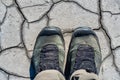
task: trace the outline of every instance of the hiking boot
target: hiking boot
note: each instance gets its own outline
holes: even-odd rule
[[[62,74],[64,71],[64,59],[65,55],[64,46],[64,40],[60,29],[56,27],[45,27],[39,34],[36,40],[36,42],[34,48],[33,55],[32,59],[35,70],[36,75],[37,74],[42,71],[47,70],[56,70],[61,72]]]
[[[100,69],[101,61],[101,53],[99,44],[98,39],[96,35],[93,31],[93,30],[88,27],[78,27],[80,28],[76,28],[73,33],[69,48],[67,59],[66,69],[65,73],[66,71],[65,75],[66,73],[67,78],[71,76],[75,71],[80,70],[84,70],[88,73],[91,73],[98,74]],[[84,79],[87,80],[98,80],[96,79]],[[77,77],[74,78],[76,78],[78,78],[73,80],[79,80],[77,79],[79,78]],[[82,80],[81,78],[80,80]]]

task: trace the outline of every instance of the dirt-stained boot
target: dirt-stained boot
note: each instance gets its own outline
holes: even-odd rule
[[[98,39],[96,35],[93,30],[88,27],[78,27],[80,28],[76,28],[73,33],[69,48],[67,59],[66,72],[65,70],[66,74],[68,80],[68,78],[71,80],[99,80],[97,74],[98,74],[100,70],[101,60],[102,56],[101,58],[101,53],[99,44]]]
[[[42,29],[42,30],[39,34],[36,40],[36,42],[34,48],[32,60],[34,65],[36,75],[35,80],[58,80],[60,79],[64,80],[63,73],[64,75],[64,61],[65,57],[64,59],[65,55],[64,46],[64,41],[60,28],[54,27],[46,27]]]

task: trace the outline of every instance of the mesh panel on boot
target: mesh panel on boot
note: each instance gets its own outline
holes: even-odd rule
[[[37,69],[37,73],[44,70],[52,69],[59,70],[61,72],[60,68],[59,67],[59,60],[58,49],[56,45],[52,44],[50,44],[43,46],[43,48],[41,49],[40,60],[39,67]]]
[[[81,69],[85,69],[86,71],[91,73],[92,72],[96,74],[97,74],[97,71],[94,58],[95,56],[94,50],[91,46],[84,44],[80,44],[77,50],[78,50],[76,56],[75,63],[72,71],[70,72],[72,73],[77,70]]]

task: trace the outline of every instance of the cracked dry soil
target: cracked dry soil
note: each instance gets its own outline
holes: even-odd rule
[[[66,54],[68,53],[67,52],[72,33],[75,28],[81,26],[87,26],[92,28],[98,36],[101,48],[102,58],[101,72],[100,72],[99,76],[101,80],[120,80],[120,62],[119,64],[120,56],[120,26],[119,28],[120,22],[120,1],[118,0],[0,0],[0,80],[30,80],[29,71],[30,63],[33,49],[34,45],[37,35],[40,31],[40,30],[46,26],[57,26],[61,28],[65,39],[66,50]]]

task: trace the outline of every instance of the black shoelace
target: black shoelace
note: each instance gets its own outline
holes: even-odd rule
[[[60,72],[59,64],[59,60],[58,49],[56,45],[52,44],[47,44],[49,45],[46,45],[42,48],[40,56],[40,60],[39,67],[37,71],[38,72],[45,70],[52,69],[59,70]]]
[[[73,69],[71,73],[72,73],[77,70],[81,69],[85,69],[86,71],[90,73],[92,72],[96,74],[97,74],[97,71],[94,59],[95,55],[94,50],[91,46],[83,44],[80,44],[78,48],[78,50],[76,56],[75,63]]]

